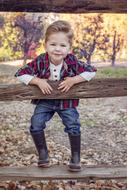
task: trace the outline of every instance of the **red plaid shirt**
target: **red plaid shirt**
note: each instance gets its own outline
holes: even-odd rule
[[[40,78],[44,78],[48,79],[50,76],[50,65],[48,53],[44,53],[40,55],[32,61],[18,70],[15,75],[17,78],[17,76],[21,76],[25,74],[28,74],[33,76],[35,75]],[[96,70],[95,68],[90,65],[84,63],[78,60],[77,59],[73,54],[68,54],[64,60],[64,63],[61,69],[60,75],[60,79],[62,80],[66,77],[68,76],[70,77],[78,75],[83,72],[95,72]],[[80,99],[61,99],[60,102],[60,108],[63,109],[70,108],[78,106],[79,100]],[[39,100],[32,100],[32,102],[36,104]]]

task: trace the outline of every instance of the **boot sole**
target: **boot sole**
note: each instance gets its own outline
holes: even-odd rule
[[[47,160],[46,162],[42,162],[41,159],[38,163],[38,167],[40,167],[47,168],[51,166],[50,162]]]
[[[82,169],[80,164],[78,165],[76,165],[72,163],[70,164],[69,162],[68,166],[68,170],[72,172],[80,172]]]
[[[83,169],[79,168],[81,169],[73,169],[68,167],[68,171],[73,172],[79,172]]]
[[[45,164],[38,164],[38,167],[47,168],[51,167],[51,164],[47,163]]]

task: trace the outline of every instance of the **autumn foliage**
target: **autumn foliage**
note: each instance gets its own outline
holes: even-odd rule
[[[27,58],[34,59],[36,56],[44,50],[43,44],[44,32],[48,24],[58,19],[64,19],[69,21],[74,29],[75,37],[73,45],[72,50],[79,58],[85,60],[89,65],[91,62],[106,61],[110,61],[113,66],[116,61],[125,61],[127,56],[127,37],[126,33],[127,27],[127,15],[125,14],[79,14],[47,14],[49,15],[38,13],[0,13],[0,60],[3,61],[18,59],[23,59],[25,63]]]

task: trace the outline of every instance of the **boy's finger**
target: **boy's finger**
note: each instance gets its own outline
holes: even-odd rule
[[[41,89],[43,94],[45,94],[45,91],[42,89]]]
[[[48,89],[46,89],[46,94],[51,94],[51,91]]]
[[[66,86],[62,85],[57,88],[60,89],[61,89],[65,87]]]
[[[68,87],[65,92],[68,92],[70,88]]]
[[[53,90],[49,89],[47,90],[49,95],[50,93],[51,95],[51,91]]]
[[[48,87],[52,92],[53,88],[49,85],[48,86]]]
[[[65,92],[66,91],[68,87],[64,87],[61,91],[61,92]]]
[[[65,83],[63,80],[58,86],[64,85]]]

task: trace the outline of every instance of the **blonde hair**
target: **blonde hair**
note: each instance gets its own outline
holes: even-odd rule
[[[45,44],[48,40],[48,38],[51,34],[59,32],[64,32],[67,36],[69,40],[70,45],[72,45],[73,35],[74,37],[73,31],[70,24],[66,21],[61,20],[57,20],[59,21],[56,21],[49,25],[46,31],[45,36]]]

